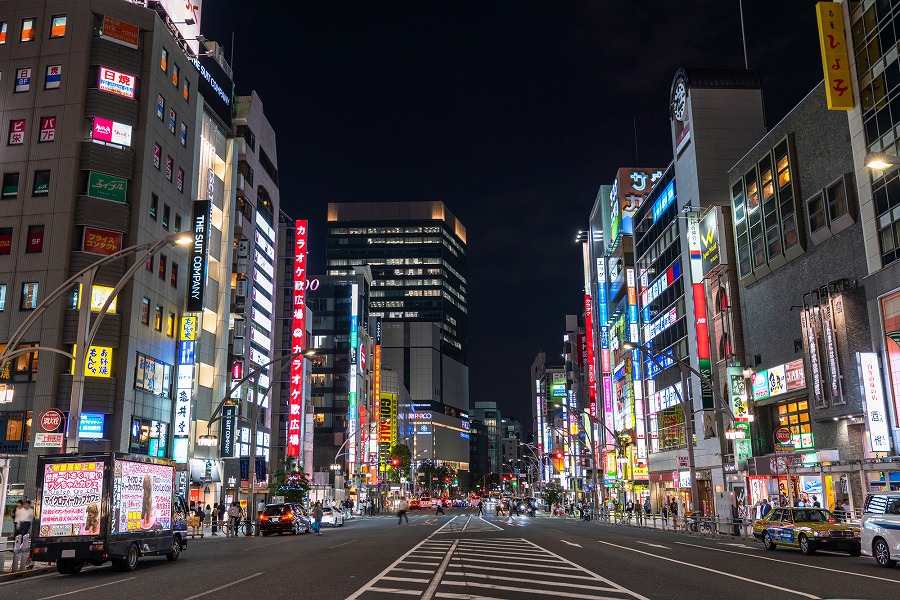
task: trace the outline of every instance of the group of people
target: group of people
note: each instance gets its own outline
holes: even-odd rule
[[[237,537],[237,529],[244,516],[244,509],[236,502],[232,502],[229,506],[225,503],[215,503],[211,506],[207,503],[204,509],[202,503],[191,501],[188,516],[196,519],[197,527],[202,529],[207,523],[211,526],[211,536],[219,536],[219,530],[223,531],[226,537]],[[260,501],[261,507],[258,512],[264,511],[265,503]]]
[[[14,514],[14,537],[29,535],[32,522],[34,518],[34,512],[30,500],[26,499],[17,501],[16,508]]]

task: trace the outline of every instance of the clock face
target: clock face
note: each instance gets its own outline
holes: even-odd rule
[[[672,107],[674,118],[681,122],[685,122],[686,100],[686,89],[683,82],[679,82],[676,86],[672,102]]]

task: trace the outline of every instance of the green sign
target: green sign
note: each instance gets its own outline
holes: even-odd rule
[[[87,195],[92,197],[109,200],[122,203],[126,202],[127,181],[126,179],[92,171],[89,176]]]

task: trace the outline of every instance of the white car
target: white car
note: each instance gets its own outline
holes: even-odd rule
[[[344,517],[341,511],[335,510],[330,507],[323,507],[323,515],[321,523],[323,526],[328,525],[334,527],[343,526],[344,522]]]
[[[861,553],[866,556],[872,556],[880,566],[889,568],[895,566],[900,559],[900,492],[875,493],[867,495],[861,526]]]

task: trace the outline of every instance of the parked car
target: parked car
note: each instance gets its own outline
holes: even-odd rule
[[[851,556],[859,556],[861,551],[860,532],[858,527],[839,522],[828,509],[785,507],[772,510],[762,519],[755,522],[753,528],[754,537],[763,541],[767,550],[774,550],[777,546],[782,545],[799,548],[802,553],[807,555],[812,554],[818,549],[847,551]]]
[[[344,522],[344,518],[341,511],[332,509],[331,507],[323,507],[322,525],[329,525],[334,527],[343,526]]]
[[[871,493],[866,498],[861,525],[861,551],[863,555],[874,557],[878,565],[889,568],[895,566],[900,559],[900,492]]]
[[[300,505],[291,503],[268,504],[260,517],[260,532],[264,537],[274,533],[295,533],[308,533],[311,529],[311,523],[308,516]]]

